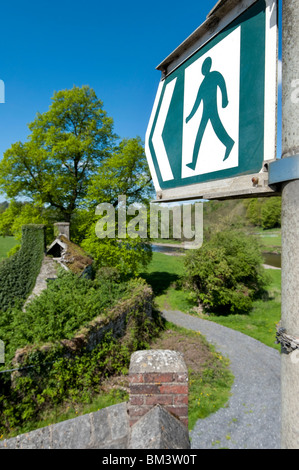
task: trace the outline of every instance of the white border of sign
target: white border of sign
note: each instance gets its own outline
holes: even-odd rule
[[[276,157],[277,137],[277,96],[278,74],[278,39],[277,8],[277,0],[266,0],[266,24],[270,25],[270,27],[266,27],[266,47],[265,82],[265,119],[264,123],[265,133],[264,150],[265,160],[273,159]],[[276,48],[273,48],[272,44],[276,44]],[[273,96],[276,96],[276,100],[273,100]],[[266,158],[269,154],[270,158]]]

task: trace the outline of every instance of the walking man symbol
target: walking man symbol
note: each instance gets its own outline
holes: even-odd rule
[[[203,103],[203,111],[201,120],[194,145],[192,162],[186,165],[193,170],[195,170],[199,151],[208,122],[210,121],[216,135],[226,148],[225,156],[224,156],[223,161],[227,159],[230,154],[235,142],[228,134],[222,123],[218,113],[217,98],[217,88],[220,88],[222,96],[222,108],[226,108],[228,104],[227,90],[224,78],[221,73],[214,71],[211,72],[212,60],[209,56],[203,63],[202,68],[202,72],[204,78],[199,88],[195,102],[189,115],[186,119],[187,124],[195,114],[202,101]]]

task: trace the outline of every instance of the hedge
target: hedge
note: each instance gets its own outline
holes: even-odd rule
[[[30,224],[22,226],[22,244],[20,250],[16,253],[3,261],[0,265],[0,310],[4,310],[17,304],[23,305],[27,297],[30,293],[35,285],[36,279],[39,274],[45,250],[45,229],[44,225],[34,224]]]

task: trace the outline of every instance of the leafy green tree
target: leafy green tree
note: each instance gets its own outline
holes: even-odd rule
[[[31,133],[26,143],[14,143],[5,153],[0,165],[0,189],[12,201],[9,207],[0,217],[0,233],[20,234],[22,224],[35,223],[42,223],[46,225],[48,234],[52,235],[53,223],[60,220],[71,221],[71,239],[80,244],[95,257],[98,266],[108,266],[117,267],[123,275],[134,274],[138,272],[140,265],[144,266],[150,255],[148,244],[136,239],[119,242],[115,240],[98,240],[94,231],[97,220],[95,207],[102,202],[111,202],[115,208],[118,203],[118,197],[124,195],[128,204],[148,201],[153,192],[151,178],[142,143],[139,137],[119,141],[113,130],[113,122],[103,109],[103,104],[91,88],[85,86],[57,92],[53,96],[51,105],[48,111],[38,115],[29,126]],[[18,197],[26,197],[31,203],[25,204],[15,202]]]
[[[90,229],[95,223],[96,218],[94,209],[78,208],[74,213],[72,217],[72,221],[70,227],[70,236],[72,241],[77,244],[81,246],[81,243],[89,233]]]
[[[16,201],[12,201],[9,205],[0,215],[0,236],[12,236],[16,233],[14,233],[14,228],[13,226],[16,219],[19,215],[22,210],[22,208],[24,204],[21,202]],[[21,237],[21,231],[18,238],[20,239]]]
[[[281,225],[281,198],[279,195],[274,197],[264,198],[253,198],[246,202],[247,209],[246,216],[250,223],[256,226],[260,226],[264,229],[268,229],[282,226]]]
[[[212,311],[219,314],[240,313],[248,313],[252,307],[252,301],[262,293],[268,279],[262,264],[263,262],[257,240],[241,232],[227,230],[225,231],[217,232],[197,250],[190,250],[185,259],[186,277],[187,284],[191,287],[207,311]]]
[[[258,198],[251,198],[249,202],[247,208],[246,217],[249,219],[250,223],[256,226],[260,226],[262,225],[261,218],[261,213],[262,201]]]
[[[127,279],[134,276],[138,276],[146,267],[151,260],[152,256],[152,251],[150,243],[148,243],[147,239],[142,239],[139,237],[133,238],[127,237],[123,239],[109,238],[99,239],[96,234],[95,225],[94,223],[89,229],[89,231],[81,244],[82,248],[92,256],[94,260],[96,270],[100,271],[104,268],[110,267],[115,268],[117,274],[123,280]]]
[[[31,203],[31,210],[27,205],[26,209],[29,219],[24,223],[45,223],[45,217],[49,214],[55,214],[56,220],[72,221],[71,232],[77,241],[82,240],[90,224],[95,221],[94,212],[96,205],[102,202],[108,202],[116,206],[119,195],[126,195],[128,203],[145,201],[152,197],[153,189],[151,178],[142,143],[139,137],[119,141],[113,131],[113,122],[103,109],[103,105],[91,88],[85,86],[55,93],[49,111],[38,115],[29,126],[31,133],[26,143],[14,143],[5,153],[0,165],[0,190],[8,196],[13,202],[0,223],[0,231],[9,230],[11,234],[15,232],[17,224],[13,220],[22,207],[12,200],[25,196]],[[42,212],[43,220],[37,220],[38,215]],[[53,210],[46,213],[45,208],[50,208]],[[54,223],[50,217],[49,224]]]
[[[138,136],[138,138],[124,139],[114,149],[109,159],[104,161],[92,178],[88,190],[88,199],[94,206],[100,202],[108,202],[112,204],[116,207],[118,203],[118,196],[125,195],[128,204],[139,202],[146,203],[153,194],[153,189],[151,177],[141,140]]]
[[[269,229],[281,226],[281,197],[272,197],[267,199],[266,199],[262,207],[261,211],[262,227],[265,229]]]
[[[116,139],[113,129],[113,120],[109,118],[104,110],[102,101],[98,99],[94,91],[86,85],[81,88],[75,87],[70,90],[63,90],[55,93],[52,99],[52,103],[48,111],[42,114],[38,114],[33,122],[29,126],[31,133],[26,143],[16,142],[6,151],[0,164],[0,188],[9,198],[26,197],[39,205],[46,204],[59,210],[64,220],[69,221],[76,208],[84,201],[91,176],[95,173],[100,163],[109,156]]]
[[[40,205],[12,200],[6,210],[2,213],[0,213],[0,236],[14,236],[17,240],[21,240],[22,236],[22,226],[29,224],[42,224],[46,226],[46,233],[47,243],[53,240],[53,224],[58,216],[57,210],[53,210],[51,207],[46,208]]]

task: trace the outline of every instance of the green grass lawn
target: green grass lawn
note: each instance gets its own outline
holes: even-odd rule
[[[19,243],[14,237],[0,237],[0,261],[7,257],[7,253],[16,245]]]
[[[261,229],[256,229],[255,234],[258,238],[262,246],[264,251],[275,252],[281,253],[281,230],[282,229],[278,228],[276,229],[263,230]]]
[[[148,283],[152,286],[155,297],[156,304],[160,310],[166,309],[171,310],[180,310],[187,314],[194,306],[194,302],[191,297],[189,292],[184,291],[181,287],[181,277],[184,273],[184,256],[178,256],[166,255],[162,253],[158,253],[154,252],[152,260],[148,267],[147,272],[142,274]]]
[[[182,289],[179,280],[184,271],[184,257],[166,255],[161,253],[153,253],[153,258],[151,263],[148,268],[147,273],[143,275],[153,287],[154,292],[156,296],[156,303],[159,309],[177,310],[199,316],[203,318],[223,325],[239,331],[248,335],[260,341],[269,346],[280,350],[280,346],[275,344],[276,324],[280,321],[281,309],[281,271],[272,269],[267,270],[271,280],[267,288],[268,294],[268,298],[264,300],[258,300],[254,302],[252,311],[248,314],[244,315],[228,315],[226,316],[197,314],[194,310],[195,305],[190,292]]]
[[[270,297],[266,300],[258,300],[254,302],[252,311],[247,315],[210,316],[205,318],[233,329],[237,330],[262,342],[263,343],[280,351],[280,344],[275,344],[276,336],[276,324],[280,321],[281,309],[281,271],[269,269],[269,274],[271,277],[271,281],[267,289]]]
[[[148,267],[146,272],[141,275],[144,277],[148,283],[152,286],[154,293],[158,297],[167,292],[170,286],[179,281],[180,276],[184,273],[184,256],[172,256],[157,252],[154,252],[152,260]]]

